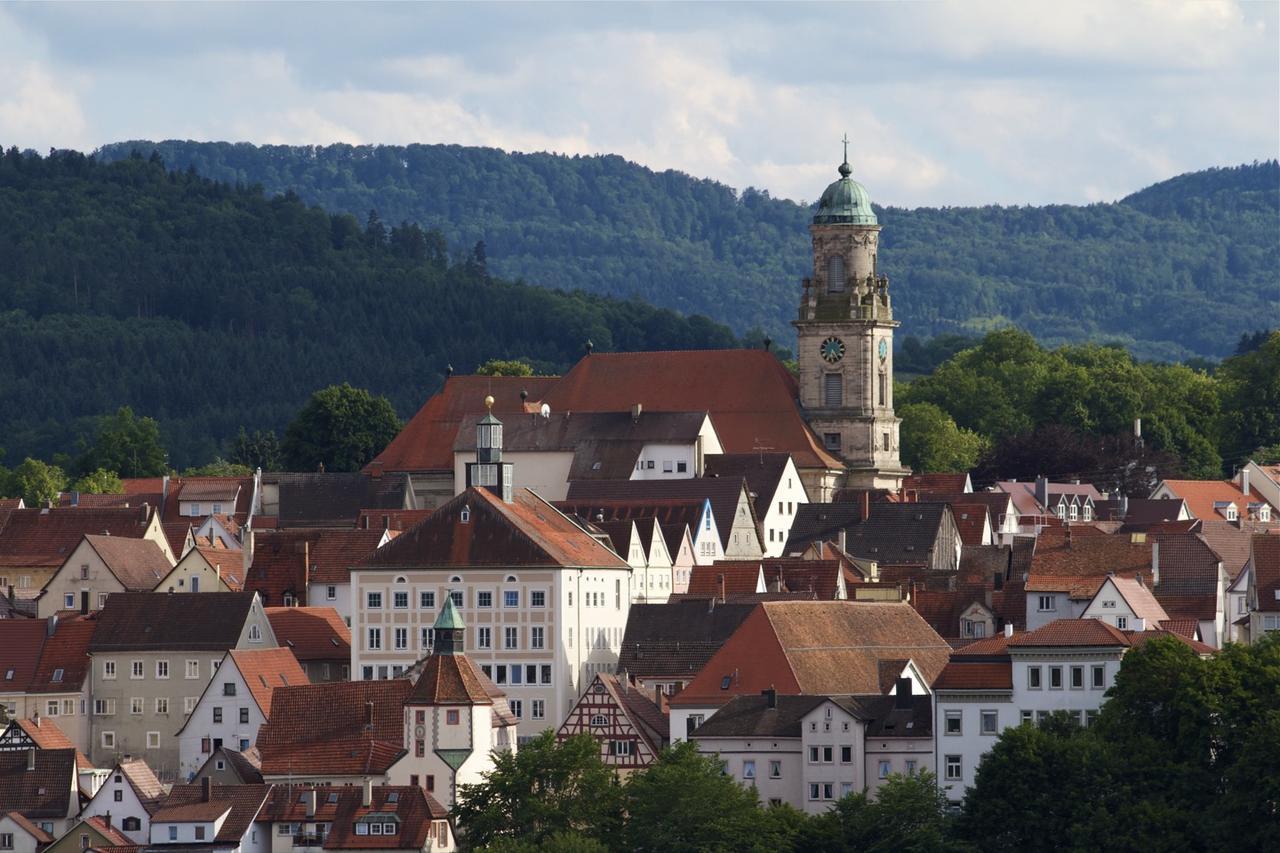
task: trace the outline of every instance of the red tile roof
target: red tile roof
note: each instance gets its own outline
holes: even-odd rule
[[[494,699],[506,696],[465,654],[433,654],[427,658],[413,690],[404,703],[411,705],[494,705]]]
[[[1008,691],[1012,690],[1012,666],[1010,662],[966,661],[953,659],[943,670],[932,686],[934,690],[987,690]]]
[[[267,607],[266,613],[278,643],[288,648],[299,661],[321,661],[350,658],[351,631],[333,607]]]
[[[87,652],[97,626],[96,618],[76,617],[58,619],[54,633],[46,638],[40,653],[40,658],[28,688],[30,693],[62,693],[79,691],[89,673],[90,663]]]
[[[740,594],[752,594],[760,591],[761,563],[757,561],[720,561],[711,565],[695,565],[691,569],[687,593],[691,596],[716,597],[721,595]],[[722,587],[721,582],[722,575],[724,583]]]
[[[102,560],[108,569],[124,587],[126,591],[139,592],[150,592],[173,567],[168,557],[154,541],[143,539],[87,534],[84,538]]]
[[[1198,530],[1212,549],[1219,555],[1230,578],[1234,581],[1239,575],[1249,557],[1250,549],[1250,542],[1253,532],[1247,529],[1242,529],[1231,522],[1210,520],[1202,522]]]
[[[1008,640],[1008,648],[1086,646],[1129,646],[1125,632],[1097,619],[1059,619],[1033,631],[1017,634]]]
[[[985,503],[959,503],[952,501],[951,506],[956,525],[963,544],[973,546],[986,544],[983,537],[988,528],[989,511]]]
[[[1168,488],[1170,492],[1185,501],[1189,510],[1194,517],[1203,520],[1226,520],[1226,514],[1214,504],[1223,503],[1234,503],[1241,519],[1248,517],[1247,507],[1249,503],[1266,503],[1265,499],[1255,486],[1251,485],[1250,494],[1247,498],[1236,483],[1228,480],[1164,480],[1161,485]],[[1272,508],[1274,512],[1280,508]]]
[[[425,520],[376,551],[361,564],[368,568],[447,566],[535,566],[629,568],[627,563],[553,506],[526,489],[517,489],[510,504],[484,489],[470,488],[446,503]],[[461,521],[464,508],[469,510],[469,521]]]
[[[13,720],[13,724],[19,727],[36,745],[40,749],[76,749],[75,745],[56,724],[52,719],[41,717],[37,714],[34,718],[20,719]],[[77,749],[76,754],[76,763],[79,770],[89,769],[94,766],[87,757]]]
[[[263,807],[271,790],[271,785],[220,785],[215,783],[210,785],[209,802],[203,802],[202,784],[175,785],[152,818],[152,822],[165,821],[173,822],[211,820],[225,812],[229,811],[214,840],[218,842],[239,843]]]
[[[128,782],[142,805],[149,813],[153,813],[167,794],[164,786],[158,779],[148,764],[142,759],[126,759],[118,763],[116,767]]]
[[[672,704],[685,706],[720,705],[735,695],[758,692],[771,687],[786,695],[838,695],[877,694],[881,692],[880,662],[913,660],[926,681],[932,682],[949,660],[951,647],[929,627],[907,603],[775,601],[759,604],[682,692],[672,699]]]
[[[217,570],[220,578],[230,591],[242,591],[244,582],[243,560],[244,556],[242,551],[230,549],[220,545],[212,544],[197,545],[195,549],[213,569]]]
[[[493,396],[495,400],[493,411],[496,416],[526,412],[525,401],[520,398],[521,390],[527,390],[530,400],[540,400],[556,381],[557,377],[518,377],[450,376],[439,391],[431,397],[384,450],[370,464],[369,469],[379,466],[386,471],[447,471],[452,474],[454,467],[454,445],[459,426],[476,422],[485,412],[484,397]]]
[[[237,668],[241,673],[254,699],[265,717],[270,717],[274,692],[277,688],[310,684],[309,679],[290,649],[286,648],[267,649],[232,649],[229,653]]]
[[[0,692],[26,692],[36,671],[48,627],[45,620],[24,619],[0,619]]]
[[[1144,619],[1146,624],[1153,628],[1169,617],[1148,586],[1137,579],[1117,576],[1109,579],[1133,611],[1136,618]]]
[[[789,452],[799,468],[843,468],[842,464],[827,453],[800,413],[796,380],[771,353],[761,350],[708,350],[634,353],[595,353],[582,359],[541,398],[556,412],[625,412],[638,402],[645,411],[677,412],[708,411],[726,453],[751,453],[763,445],[775,452]]]
[[[54,840],[54,836],[46,832],[37,825],[17,811],[11,811],[4,815],[4,816],[11,820],[21,828],[25,832],[39,843],[44,844],[50,843]]]
[[[305,775],[314,773],[347,774],[382,773],[403,755],[403,705],[413,687],[407,678],[380,681],[334,682],[278,689],[272,698],[273,715],[258,731],[256,744],[261,754],[263,775],[270,776]],[[365,727],[371,713],[372,728]]]
[[[1154,590],[1155,596],[1170,616],[1193,616],[1202,620],[1214,620],[1219,604],[1219,574],[1221,570],[1221,560],[1201,535],[1195,534],[1170,534],[1154,537],[1158,550],[1159,577]]]
[[[118,847],[135,846],[135,842],[123,834],[115,824],[108,824],[105,816],[94,815],[89,817],[84,821],[103,837],[109,846]]]
[[[330,830],[324,839],[323,850],[374,849],[418,850],[429,849],[431,820],[446,820],[448,811],[420,787],[400,786],[372,786],[370,806],[362,806],[362,789],[355,786],[289,786],[277,785],[263,810],[262,819],[277,823],[301,823],[320,821],[330,824]],[[356,835],[354,827],[361,817],[372,813],[396,815],[397,833],[388,835]],[[315,794],[315,812],[308,817],[306,799]]]
[[[146,533],[153,508],[55,508],[49,509],[25,509],[8,511],[0,527],[0,566],[56,568],[61,565],[86,534],[108,534],[114,537],[140,538]]]
[[[288,555],[301,553],[304,542],[310,563],[310,583],[337,584],[350,582],[349,569],[372,554],[382,541],[384,530],[379,526],[375,529],[294,529],[258,531],[255,535],[254,546],[255,563],[260,555]]]
[[[308,605],[308,588],[310,577],[310,552],[311,542],[305,538],[291,537],[281,537],[276,533],[270,537],[263,535],[255,543],[252,562],[247,571],[244,586],[245,591],[257,592],[266,606],[282,606],[288,602]]]
[[[913,474],[903,479],[902,489],[910,500],[950,500],[954,496],[966,494],[966,488],[969,484],[969,476],[965,473],[930,473],[926,474]]]
[[[1264,612],[1280,612],[1280,598],[1277,593],[1280,589],[1280,536],[1272,535],[1255,535],[1252,540],[1252,564],[1253,576],[1252,580],[1257,592],[1257,610]]]

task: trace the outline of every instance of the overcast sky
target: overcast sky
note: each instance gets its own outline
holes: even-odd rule
[[[180,138],[268,143],[454,143],[570,153],[614,152],[654,168],[671,168],[800,200],[812,200],[835,175],[842,134],[848,132],[855,175],[881,204],[910,205],[1107,201],[1184,171],[1280,155],[1280,2],[1128,0],[1121,2],[970,2],[961,3],[745,4],[170,4],[0,4],[0,145],[89,149],[118,140]]]

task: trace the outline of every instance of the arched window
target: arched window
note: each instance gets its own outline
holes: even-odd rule
[[[846,283],[844,264],[842,255],[833,255],[828,258],[827,285],[828,292],[844,292]]]

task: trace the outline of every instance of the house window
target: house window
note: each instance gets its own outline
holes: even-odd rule
[[[459,725],[460,713],[457,709],[446,710],[446,725]]]
[[[846,281],[844,269],[844,258],[840,255],[833,255],[828,258],[827,285],[828,292],[832,293],[843,292],[845,288]]]
[[[955,711],[947,711],[945,714],[945,733],[948,735],[961,735],[962,731],[962,712],[957,710]]]
[[[131,663],[131,679],[140,679],[144,678],[144,663],[140,660],[133,660]]]
[[[166,697],[157,697],[155,700],[155,712],[158,714],[168,714],[169,710],[169,699]]]
[[[1035,690],[1042,689],[1042,678],[1041,667],[1037,666],[1028,667],[1028,688]]]
[[[403,627],[396,627],[393,634],[394,646],[395,650],[406,650],[408,647],[408,629]]]
[[[514,627],[506,627],[504,630],[504,649],[517,649],[518,628]]]
[[[1033,722],[1033,711],[1026,709],[1020,710],[1020,720],[1022,724],[1028,724]]]
[[[821,786],[817,783],[810,783],[809,788],[809,799],[815,801],[820,799]]]
[[[478,631],[477,647],[484,649],[492,648],[492,629],[489,627],[480,627],[476,630]]]
[[[382,637],[381,628],[373,627],[368,629],[368,640],[367,647],[371,650],[380,650],[382,646]]]
[[[178,829],[176,825],[168,825],[168,837],[170,841],[176,841],[178,836]]]
[[[409,605],[409,593],[406,591],[397,591],[393,593],[393,607],[396,609],[407,609]]]
[[[841,746],[841,752],[840,761],[845,764],[852,763],[852,746],[846,746]]]
[[[160,732],[156,731],[150,731],[146,733],[146,747],[149,749],[158,749],[160,746]]]
[[[337,589],[336,585],[326,585],[326,600],[331,601],[336,600],[337,594]]]
[[[841,449],[841,437],[840,433],[823,433],[824,450],[838,453]]]
[[[206,829],[205,825],[196,825],[194,828],[194,836],[196,841],[202,841],[205,839]]]
[[[219,706],[212,707],[212,723],[219,724],[223,722],[223,709]]]
[[[1091,667],[1092,678],[1091,685],[1092,689],[1103,689],[1105,681],[1105,669],[1104,665],[1095,665]]]
[[[687,473],[687,461],[677,461],[676,466],[677,473]]]
[[[509,608],[514,608],[519,606],[519,590],[506,590],[504,593],[504,607]]]
[[[233,682],[227,682],[223,684],[223,695],[227,697],[233,697],[237,695],[237,685]]]
[[[780,779],[782,775],[782,762],[779,760],[771,760],[769,764],[769,778],[774,779]]]
[[[5,850],[14,850],[14,837],[12,833],[2,833],[0,836],[0,849]]]
[[[983,710],[981,713],[981,734],[986,735],[996,735],[998,726],[998,712],[995,710]]]
[[[367,609],[381,609],[382,605],[382,592],[371,592],[366,593]]]
[[[1056,611],[1056,596],[1052,595],[1040,595],[1038,598],[1038,612],[1051,612]]]
[[[552,682],[552,666],[549,664],[545,664],[540,666],[540,683],[543,685],[550,685]]]
[[[878,403],[881,407],[887,405],[887,376],[886,372],[882,371],[878,373]]]
[[[248,634],[248,638],[250,642],[262,642],[261,628],[255,624],[250,626]]]
[[[673,473],[674,467],[674,462],[671,460],[664,460],[663,463],[663,469],[662,469],[664,473]]]
[[[123,802],[123,790],[118,788],[113,791],[113,800],[116,802]]]
[[[453,591],[449,593],[451,598],[456,607],[464,607],[464,593],[461,591]]]
[[[435,609],[435,595],[434,591],[422,591],[420,594],[420,609]]]
[[[1049,669],[1049,683],[1050,689],[1062,689],[1063,685],[1063,670],[1061,666],[1051,666]]]
[[[101,744],[104,749],[114,749],[116,745],[115,736],[114,732],[110,731],[103,731],[101,734]]]
[[[878,778],[883,780],[889,776],[891,771],[891,760],[880,760],[878,763]]]
[[[1084,689],[1084,668],[1081,666],[1072,666],[1070,669],[1070,685],[1072,689]]]
[[[1127,630],[1127,616],[1121,615],[1116,616],[1116,627],[1121,630]]]
[[[239,722],[242,724],[248,724],[250,721],[250,717],[249,708],[245,707],[242,707],[238,709],[239,711]]]
[[[754,760],[743,760],[743,780],[754,780],[756,777],[756,766]],[[624,742],[628,747],[630,746],[630,742]],[[614,743],[619,743],[615,741]]]
[[[546,595],[545,591],[540,590],[536,590],[530,592],[530,606],[536,608],[542,608],[546,606]]]
[[[885,431],[882,435],[882,450],[886,452],[890,451],[891,447],[891,434]]]
[[[690,737],[703,722],[705,718],[705,715],[699,714],[691,714],[686,721],[686,735]]]
[[[843,375],[839,373],[825,373],[824,377],[823,392],[823,405],[830,408],[842,407],[843,402]]]
[[[476,604],[477,608],[491,608],[493,604],[493,595],[492,591],[478,591],[476,595]]]
[[[185,677],[188,679],[199,679],[199,660],[187,660],[185,663]]]
[[[64,596],[64,609],[70,610],[75,608],[75,597],[74,593],[66,593]]]
[[[105,607],[108,596],[108,593],[100,592],[98,595],[98,609],[102,609]]]
[[[116,679],[116,664],[114,660],[103,660],[103,672],[102,676],[104,680],[112,680]]]
[[[169,679],[169,664],[168,660],[156,660],[156,679]]]
[[[1096,709],[1089,709],[1085,711],[1085,726],[1090,727],[1096,723],[1100,712]]]
[[[537,720],[545,718],[545,700],[536,699],[531,701],[531,718]]]
[[[904,763],[906,775],[912,775],[916,772],[917,766],[917,759],[908,759]]]
[[[141,697],[131,697],[130,704],[130,713],[134,715],[141,715],[145,709],[145,700]]]
[[[530,647],[533,649],[544,649],[545,628],[540,626],[535,626],[530,628]]]
[[[946,755],[945,760],[945,779],[948,781],[957,781],[961,779],[962,773],[961,755]]]

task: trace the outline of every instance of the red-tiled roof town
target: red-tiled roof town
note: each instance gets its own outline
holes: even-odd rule
[[[330,660],[350,657],[351,634],[349,629],[338,612],[333,607],[267,607],[266,613],[278,643],[288,648],[299,661]]]

